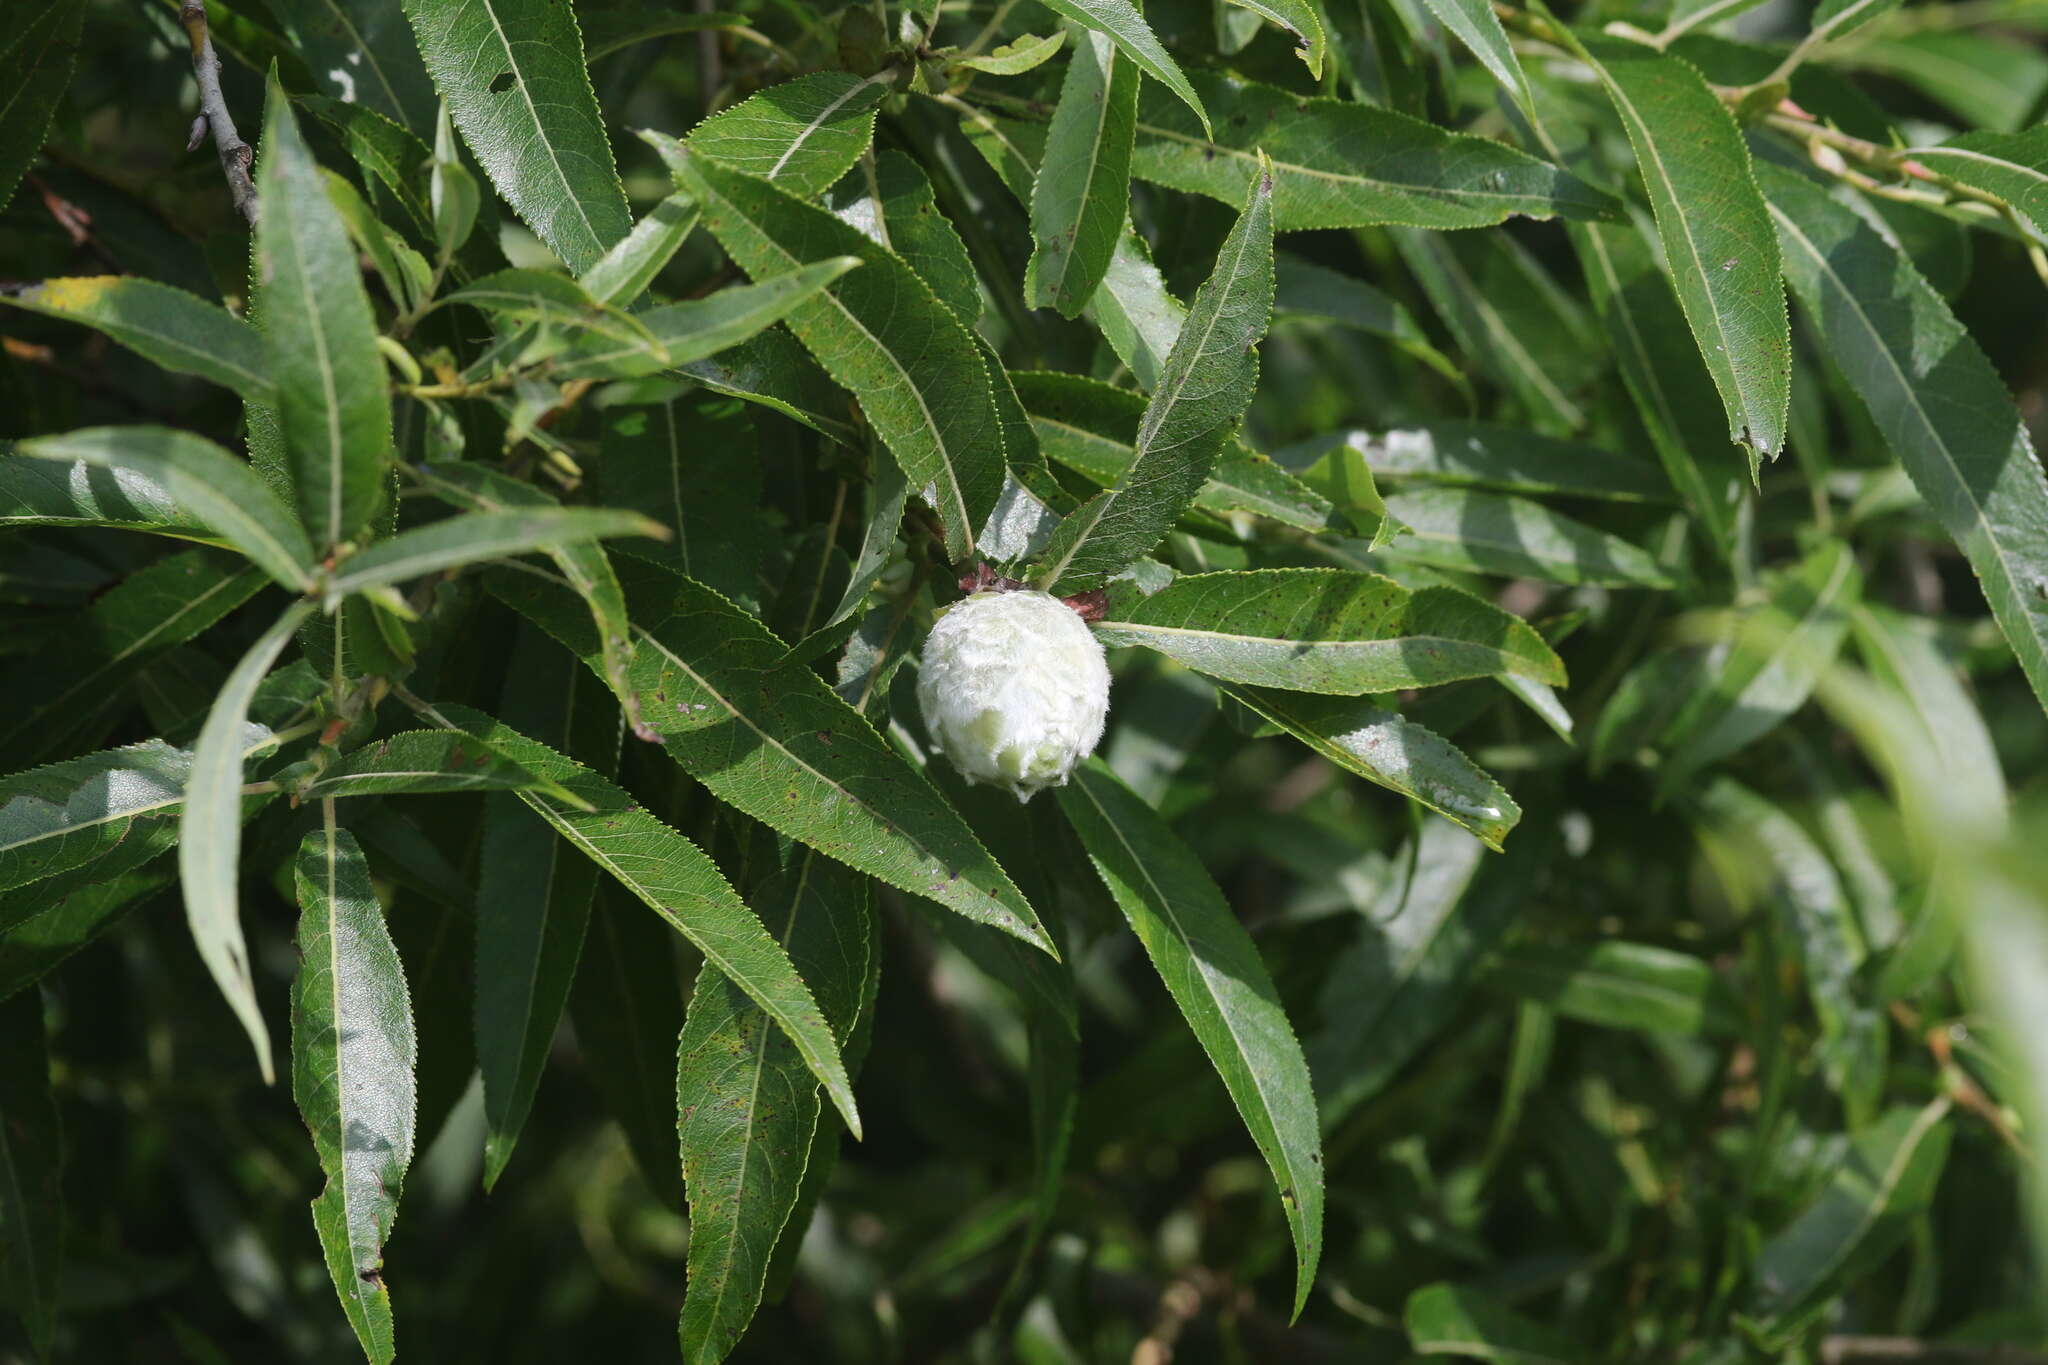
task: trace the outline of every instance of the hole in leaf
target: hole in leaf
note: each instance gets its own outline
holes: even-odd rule
[[[505,93],[511,89],[515,80],[514,73],[508,70],[499,74],[490,84],[489,91],[494,94]]]

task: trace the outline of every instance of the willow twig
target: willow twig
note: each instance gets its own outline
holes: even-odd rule
[[[220,88],[220,62],[211,41],[203,0],[185,0],[178,17],[189,38],[194,72],[200,95],[201,109],[192,126],[187,151],[195,150],[210,132],[236,208],[253,227],[258,218],[257,192],[250,172],[255,152],[239,135]]]

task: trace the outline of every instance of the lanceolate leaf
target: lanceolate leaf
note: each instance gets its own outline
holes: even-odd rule
[[[1128,222],[1130,161],[1140,80],[1137,65],[1120,54],[1108,38],[1096,33],[1076,44],[1047,136],[1030,203],[1035,248],[1025,276],[1028,300],[1036,306],[1053,305],[1066,317],[1076,317],[1098,287]]]
[[[328,1271],[359,1342],[371,1361],[384,1365],[396,1356],[390,1297],[382,1276],[383,1248],[390,1234],[414,1145],[416,1041],[407,984],[366,864],[354,837],[330,823],[305,837],[293,869],[301,913],[298,941],[302,962],[293,990],[293,1095],[309,1129],[327,1183],[313,1203],[313,1220],[327,1259]]]
[[[1558,684],[1564,681],[1563,666],[1531,627],[1488,603],[1449,587],[1411,591],[1379,575],[1331,569],[1232,571],[1182,576],[1157,593],[1130,603],[1096,628],[1104,644],[1146,646],[1227,681],[1300,691],[1352,696],[1509,673]]]
[[[780,949],[702,851],[646,811],[626,793],[591,771],[475,711],[443,705],[434,714],[508,754],[525,768],[558,783],[591,806],[588,812],[569,809],[531,792],[520,797],[562,836],[697,946],[707,962],[748,993],[790,1037],[855,1134],[860,1128],[840,1052],[813,996]]]
[[[239,661],[216,698],[192,753],[178,832],[180,877],[189,926],[201,957],[250,1038],[266,1085],[273,1079],[269,1033],[255,999],[253,980],[239,916],[243,760],[255,739],[247,722],[248,708],[265,674],[312,607],[303,601],[288,608]]]
[[[1481,984],[1519,999],[1540,1002],[1565,1017],[1608,1027],[1686,1035],[1733,1036],[1740,1018],[1732,993],[1707,961],[1696,956],[1653,945],[1612,940],[1570,944],[1531,943],[1505,949],[1491,961]]]
[[[1772,208],[1785,249],[1787,277],[1838,365],[1934,514],[1970,560],[1995,617],[2037,696],[2048,706],[2048,543],[2048,483],[2004,381],[1938,295],[1900,254],[1859,216],[1795,176],[1764,167]]]
[[[1727,109],[1693,67],[1641,44],[1596,36],[1584,48],[1626,128],[1644,178],[1679,299],[1727,413],[1731,440],[1751,447],[1759,457],[1774,458],[1783,445],[1790,393],[1790,336],[1780,276],[1780,255],[1742,136]]]
[[[309,0],[305,3],[277,6],[272,9],[297,51],[305,58],[309,71],[336,99],[363,107],[401,127],[424,130],[430,126],[435,114],[434,90],[421,63],[419,52],[401,13],[385,0]]]
[[[1279,1186],[1297,1254],[1295,1311],[1298,1315],[1312,1286],[1321,1251],[1323,1184],[1316,1104],[1303,1054],[1258,951],[1200,862],[1154,811],[1124,785],[1100,759],[1089,759],[1058,792],[1060,805],[1229,1092]]]
[[[229,388],[256,403],[275,403],[276,391],[270,380],[262,336],[253,327],[220,307],[174,287],[139,278],[109,275],[49,279],[16,291],[0,291],[0,302],[91,327],[166,369],[199,376]]]
[[[1970,132],[1935,147],[1914,149],[1912,160],[1964,184],[1989,192],[2011,206],[2031,227],[2037,236],[2048,237],[2048,125],[2040,125],[2021,133]]]
[[[1751,1314],[1770,1337],[1783,1341],[1801,1325],[1803,1311],[1825,1304],[1828,1293],[1861,1267],[1872,1266],[1905,1238],[1913,1220],[1929,1206],[1946,1160],[1951,1134],[1948,1099],[1941,1098],[1921,1109],[1896,1108],[1854,1135],[1845,1159],[1837,1165],[1829,1185],[1818,1198],[1761,1248],[1754,1263]]]
[[[70,85],[85,11],[68,0],[35,0],[12,14],[6,38],[0,40],[0,64],[13,75],[0,97],[0,209],[5,207],[25,172],[39,154],[54,115]]]
[[[660,201],[580,279],[581,284],[595,299],[614,307],[626,307],[638,299],[684,243],[699,221],[696,208],[686,197],[677,192]]]
[[[1526,493],[1550,493],[1631,501],[1669,499],[1669,489],[1653,465],[1594,446],[1547,437],[1524,429],[1477,422],[1445,421],[1378,432],[1356,430],[1336,433],[1276,453],[1287,467],[1301,470],[1340,444],[1359,450],[1377,479],[1463,485]]]
[[[257,250],[267,368],[274,384],[292,489],[302,525],[323,551],[354,536],[370,519],[382,496],[391,454],[391,413],[384,363],[376,347],[376,330],[353,247],[281,89],[273,84],[268,96],[259,184],[260,223]]]
[[[680,185],[702,204],[707,227],[758,282],[828,258],[857,256],[864,264],[788,314],[787,323],[834,378],[861,399],[864,414],[941,518],[949,558],[964,563],[1000,491],[1004,469],[1002,438],[984,361],[958,319],[900,258],[823,210],[802,204],[765,183],[686,154],[672,162]]]
[[[1249,10],[1293,35],[1297,44],[1297,53],[1308,66],[1311,77],[1316,80],[1322,80],[1326,36],[1314,0],[1228,0],[1233,4]]]
[[[680,1327],[685,1362],[721,1361],[755,1314],[778,1236],[802,1236],[803,1228],[790,1226],[820,1113],[817,1087],[793,1049],[753,1002],[714,971],[700,974],[679,1046],[676,1085],[684,1173],[691,1208],[688,1287]],[[813,989],[843,1047],[848,1047],[875,945],[869,879],[800,846],[787,867],[771,876],[751,900]]]
[[[166,865],[160,864],[117,872],[103,864],[90,868],[90,878],[79,875],[55,879],[0,897],[0,922],[11,925],[0,938],[0,1001],[26,991],[155,892],[168,887],[175,875]],[[31,912],[10,921],[11,912],[24,908]]]
[[[1106,35],[1141,69],[1162,83],[1195,117],[1205,131],[1210,127],[1210,115],[1205,111],[1201,97],[1149,27],[1132,0],[1041,0],[1047,7],[1092,31]]]
[[[873,141],[876,108],[889,91],[889,75],[857,76],[846,72],[828,71],[808,74],[773,86],[704,121],[687,137],[689,151],[771,182],[798,199],[814,199],[846,173]]]
[[[246,555],[280,583],[298,592],[312,587],[315,556],[306,534],[277,496],[250,467],[207,439],[165,427],[94,428],[21,442],[16,453],[40,460],[76,462],[65,478],[63,495],[28,483],[23,498],[38,512],[47,507],[59,516],[31,515],[30,520],[71,520],[62,514],[68,507],[87,514],[78,519],[90,524],[129,525],[131,512],[143,525],[172,528],[199,527]],[[105,480],[91,473],[90,468],[108,471]]]
[[[343,757],[292,791],[300,803],[321,798],[439,792],[539,789],[549,784],[470,736],[433,730],[404,732],[378,741]]]
[[[325,596],[330,607],[348,594],[399,582],[440,570],[579,541],[589,541],[608,536],[664,536],[666,528],[636,513],[609,509],[534,507],[520,509],[461,513],[381,541],[344,561],[326,582]]]
[[[1429,9],[1473,54],[1502,87],[1526,110],[1530,109],[1533,99],[1528,81],[1498,16],[1487,0],[1426,0]]]
[[[38,1357],[49,1359],[58,1303],[58,1283],[62,1267],[63,1201],[60,1179],[65,1155],[59,1116],[52,1090],[42,995],[34,991],[17,993],[0,1010],[0,1291],[25,1325],[32,1348]]]
[[[652,374],[666,368],[683,366],[737,346],[778,321],[860,263],[853,257],[831,258],[752,285],[733,285],[705,298],[658,306],[635,315],[633,321],[646,331],[652,343],[586,341],[556,361],[553,373],[563,378],[625,378]]]
[[[193,549],[150,563],[98,597],[80,620],[83,628],[58,640],[38,658],[38,667],[0,672],[0,761],[10,767],[56,752],[75,751],[74,736],[96,728],[110,705],[122,705],[132,698],[125,685],[144,666],[173,647],[195,637],[253,596],[265,581],[256,571],[230,556]]]
[[[514,269],[497,272],[447,295],[444,302],[466,304],[516,322],[548,324],[617,345],[635,348],[654,357],[658,369],[671,361],[657,339],[639,319],[599,302],[577,283],[553,272],[530,269]]]
[[[1848,611],[1860,593],[1861,577],[1848,546],[1837,541],[1821,547],[1774,585],[1769,601],[1742,620],[1730,650],[1707,686],[1696,692],[1665,733],[1672,751],[1659,776],[1660,793],[1678,791],[1698,770],[1761,737],[1803,705],[1826,670],[1831,667],[1848,628]]]
[[[1511,215],[1593,217],[1609,211],[1611,200],[1567,173],[1494,141],[1456,134],[1387,110],[1335,99],[1303,98],[1289,91],[1199,72],[1194,78],[1217,122],[1213,142],[1177,104],[1146,91],[1141,100],[1132,173],[1143,179],[1241,206],[1257,178],[1259,151],[1272,158],[1274,224],[1279,231],[1388,224],[1435,228],[1495,225]]]
[[[413,26],[421,54],[464,139],[501,194],[575,274],[589,269],[631,230],[632,223],[585,65],[581,37],[571,7],[546,0],[406,0],[405,10]]]
[[[193,510],[181,505],[162,482],[133,468],[58,457],[39,460],[19,451],[0,455],[0,527],[52,525],[109,527],[166,534],[219,545],[227,541]],[[280,503],[275,505],[285,525],[295,532],[296,523]],[[291,571],[295,580],[301,571],[295,564]]]
[[[772,827],[880,879],[1041,947],[1050,947],[1034,912],[1011,880],[937,791],[757,619],[689,580],[653,574],[650,588],[669,601],[671,615],[637,628],[632,678],[643,714],[676,760],[720,799]],[[557,589],[530,574],[496,578],[492,589],[596,665],[590,633]]]
[[[597,865],[553,832],[543,816],[510,795],[486,798],[477,897],[474,1026],[485,1111],[484,1185],[489,1190],[503,1173],[528,1116],[566,1003],[585,938],[598,876]],[[522,624],[512,651],[500,707],[507,728],[604,773],[615,771],[620,740],[619,712],[604,686],[536,628]],[[482,741],[460,733],[442,735],[475,746]],[[570,806],[557,795],[544,796],[559,809]]]
[[[1703,524],[1712,542],[1722,544],[1728,539],[1733,505],[1740,493],[1733,476],[1732,447],[1718,431],[1719,400],[1699,350],[1686,334],[1681,309],[1643,233],[1632,223],[1610,224],[1571,224],[1570,231],[1594,305],[1606,328],[1619,368],[1665,470],[1670,485]]]
[[[192,755],[156,739],[19,773],[0,781],[0,889],[13,889],[92,866],[92,875],[113,875],[109,862],[132,868],[137,850],[150,857],[170,846],[174,815],[181,806]],[[266,732],[251,735],[251,750],[270,743]]]
[[[1423,726],[1369,700],[1338,699],[1278,689],[1226,684],[1222,690],[1339,766],[1419,802],[1467,830],[1496,851],[1521,816],[1521,810],[1503,788],[1455,747]]]
[[[1091,588],[1152,549],[1193,501],[1248,407],[1259,374],[1256,347],[1269,322],[1273,288],[1273,183],[1269,174],[1256,182],[1241,215],[1220,249],[1212,273],[1199,291],[1137,429],[1132,461],[1117,482],[1061,521],[1033,578],[1040,586],[1072,592]]]
[[[1390,548],[1404,557],[1448,568],[1561,582],[1669,588],[1673,581],[1668,571],[1641,548],[1529,499],[1446,487],[1419,490],[1387,497],[1387,511],[1412,533],[1395,539]]]

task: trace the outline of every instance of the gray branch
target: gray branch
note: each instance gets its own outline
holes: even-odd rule
[[[178,17],[190,40],[193,67],[200,95],[201,110],[192,127],[187,150],[195,149],[210,131],[236,208],[252,226],[258,221],[257,192],[250,173],[255,151],[240,138],[220,88],[220,62],[211,41],[203,0],[185,0]]]

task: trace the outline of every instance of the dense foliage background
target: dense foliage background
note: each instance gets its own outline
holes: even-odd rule
[[[716,1361],[1684,1361],[2048,1359],[2047,1199],[2028,1173],[2048,1130],[2048,489],[2026,427],[2048,410],[2048,11],[2036,0],[1593,0],[1577,9],[1458,0],[734,0],[728,8],[491,0],[16,0],[0,44],[0,862],[0,1358],[112,1362],[669,1360]],[[1089,606],[1116,675],[1107,738],[1067,786],[1029,801],[963,782],[933,750],[915,701],[918,645],[979,565]]]

